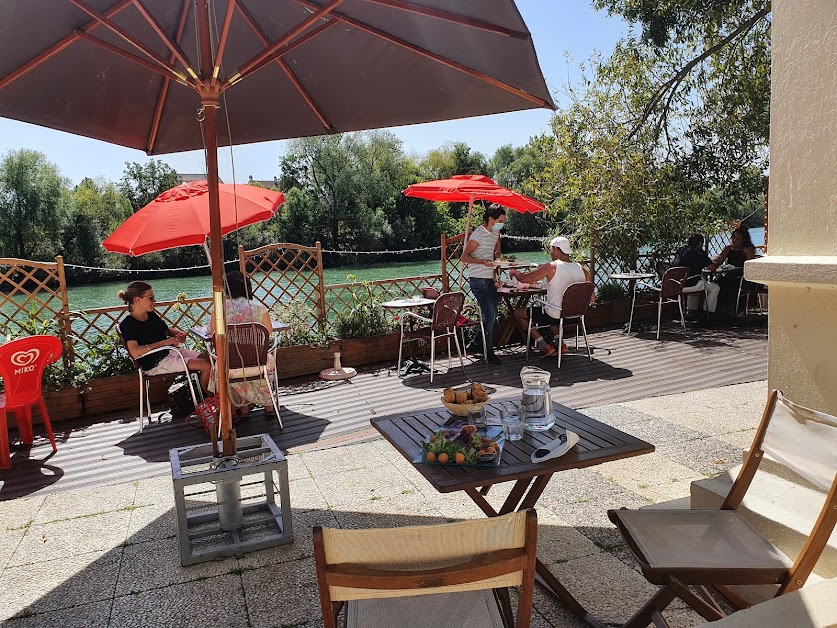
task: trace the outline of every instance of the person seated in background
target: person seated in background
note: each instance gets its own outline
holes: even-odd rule
[[[204,392],[208,391],[212,367],[208,355],[182,347],[186,337],[185,332],[175,328],[169,328],[154,310],[156,302],[152,287],[147,282],[135,281],[128,284],[125,290],[119,291],[118,296],[128,307],[129,314],[119,323],[119,329],[132,358],[136,360],[147,375],[156,375],[183,372],[182,354],[189,371],[199,372],[200,385]],[[155,349],[169,346],[179,350],[148,354]]]
[[[696,318],[695,313],[698,309],[700,291],[705,293],[704,311],[711,316],[716,312],[720,288],[717,284],[701,278],[703,269],[710,267],[713,262],[704,249],[704,235],[696,233],[688,237],[687,246],[683,247],[677,251],[675,263],[678,266],[684,266],[688,268],[688,278],[682,291],[687,296],[687,314],[691,313],[691,318]]]
[[[224,276],[229,298],[225,302],[226,324],[259,323],[265,327],[268,333],[272,333],[272,323],[267,307],[259,301],[254,299],[250,278],[239,271],[230,271]],[[230,400],[242,416],[249,414],[251,404],[262,405],[266,415],[275,415],[276,411],[270,393],[267,382],[261,377],[255,377],[251,380],[230,383]],[[275,356],[269,352],[268,357],[268,370],[275,371]],[[210,327],[211,334],[215,332],[214,318]]]
[[[748,227],[741,225],[732,232],[730,244],[725,247],[708,268],[713,271],[725,264],[733,266],[740,270],[724,273],[715,280],[720,288],[720,292],[718,301],[720,310],[726,313],[734,313],[739,290],[743,277],[743,268],[746,261],[755,259],[756,255],[755,247],[750,236]]]
[[[569,240],[564,237],[555,237],[550,241],[549,252],[552,261],[541,265],[529,272],[523,273],[517,270],[510,270],[510,276],[522,282],[530,283],[545,279],[547,283],[546,306],[533,309],[533,323],[551,326],[557,335],[564,291],[570,284],[591,281],[589,272],[580,264],[569,260],[572,252]],[[527,342],[534,341],[538,352],[544,357],[556,355],[558,349],[551,344],[533,327],[530,338]],[[529,313],[528,308],[518,308],[513,312],[516,322],[525,335],[528,331]],[[565,343],[560,349],[563,354],[569,350]]]

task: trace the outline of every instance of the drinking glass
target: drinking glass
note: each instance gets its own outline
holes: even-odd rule
[[[481,404],[480,405],[474,404],[469,404],[467,407],[470,423],[478,427],[482,427],[486,426],[486,413],[485,406]]]
[[[502,419],[503,423],[503,430],[506,438],[510,441],[514,441],[522,439],[524,432],[524,418],[521,414],[525,412],[521,406],[514,409]]]

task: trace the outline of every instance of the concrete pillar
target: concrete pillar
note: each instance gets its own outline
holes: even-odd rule
[[[780,389],[793,401],[837,415],[837,0],[772,0],[772,70],[770,172],[770,236],[768,257],[745,264],[745,277],[769,285],[769,386]]]

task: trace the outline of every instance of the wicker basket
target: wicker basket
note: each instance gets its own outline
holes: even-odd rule
[[[468,406],[475,406],[484,407],[490,400],[490,398],[483,402],[476,402],[464,404],[451,403],[444,400],[444,397],[441,397],[441,401],[450,412],[453,415],[461,417],[468,417],[469,415]]]

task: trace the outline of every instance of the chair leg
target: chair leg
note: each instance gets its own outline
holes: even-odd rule
[[[430,383],[434,382],[433,381],[435,366],[435,331],[431,331],[431,352],[430,375]]]
[[[482,338],[483,346],[483,358],[488,365],[488,357],[489,351],[486,342],[486,338],[484,324],[482,319],[482,315],[480,312],[480,329]]]
[[[15,415],[17,419],[18,426],[20,437],[24,444],[31,445],[34,441],[31,406],[28,406],[15,411]]]
[[[561,367],[563,343],[563,317],[559,319],[559,333],[558,352],[557,365],[559,369]]]
[[[7,469],[11,468],[11,463],[10,448],[7,425],[7,416],[5,408],[0,408],[0,469]]]
[[[529,309],[529,315],[527,335],[525,340],[526,346],[526,362],[528,362],[530,354],[531,344],[532,343],[531,338],[533,312],[531,306]]]
[[[626,333],[630,334],[632,326],[632,323],[634,312],[636,296],[636,284],[634,284],[633,289],[632,303],[631,308],[631,312],[629,320],[628,332]]]
[[[138,375],[139,383],[139,428],[140,426],[139,432],[142,433],[143,431],[144,415],[144,398],[145,400],[144,390],[143,373],[140,371]]]
[[[448,335],[446,339],[447,343],[448,362],[448,366],[447,367],[449,371],[451,367],[451,353],[452,355],[451,348],[450,333],[448,330]],[[455,329],[454,332],[455,334]]]
[[[401,371],[401,367],[403,348],[404,339],[403,330],[403,325],[402,325],[400,341],[399,348],[398,360],[397,365],[397,375],[400,376]]]
[[[662,304],[662,295],[658,302],[658,309],[657,324],[656,339],[659,340],[660,338],[661,316]]]
[[[271,383],[271,378],[266,364],[263,368],[263,375],[274,409],[276,417],[281,429],[283,429],[283,425],[279,411],[278,394],[277,390],[275,390]]]
[[[465,372],[463,358],[461,350],[460,352],[460,347],[458,338],[456,334],[456,329],[454,328],[453,336],[455,345],[457,350],[457,353],[459,357],[460,365],[463,375],[465,375]],[[463,340],[463,346],[464,344],[464,338]]]
[[[577,323],[576,325],[575,346],[575,351],[578,352],[579,346],[579,327]]]
[[[585,344],[588,356],[588,358],[592,363],[592,355],[587,334],[585,320],[583,315],[581,318],[581,326],[584,337]]]
[[[673,589],[667,585],[662,588],[621,627],[624,628],[646,628],[652,621],[652,613],[659,613],[666,608],[677,596]]]
[[[684,334],[686,333],[685,319],[684,314],[684,310],[682,300],[682,296],[678,296],[678,303],[680,314],[681,324]]]
[[[465,339],[465,331],[463,327],[458,327],[455,329],[457,329],[461,331],[462,349],[462,355],[467,359],[468,357],[466,344]]]
[[[57,452],[57,447],[47,408],[42,396],[37,400],[42,417],[47,436],[52,445],[53,452]]]

